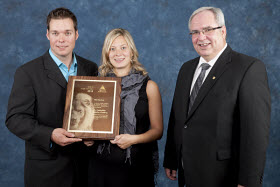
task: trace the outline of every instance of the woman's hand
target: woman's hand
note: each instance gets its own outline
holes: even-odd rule
[[[121,149],[125,149],[131,146],[132,145],[137,143],[137,135],[124,134],[118,135],[117,135],[114,140],[109,141],[113,144],[117,144]]]
[[[116,136],[114,140],[110,140],[112,144],[117,144],[121,149],[125,149],[135,144],[152,142],[161,138],[163,133],[163,124],[162,109],[162,105],[160,93],[158,87],[156,83],[150,80],[149,80],[147,84],[146,92],[147,92],[149,108],[149,114],[151,127],[148,131],[142,134],[133,135],[127,134],[123,134]]]

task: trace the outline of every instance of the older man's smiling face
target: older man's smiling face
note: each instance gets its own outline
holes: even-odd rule
[[[221,29],[217,29],[207,34],[203,34],[202,32],[197,36],[192,36],[192,42],[194,47],[198,54],[202,57],[207,61],[209,61],[213,59],[224,47],[226,43],[226,28],[224,25]],[[215,19],[215,18],[214,14],[210,11],[209,10],[205,10],[195,15],[191,21],[190,27],[191,31],[201,31],[204,29],[210,28],[214,28],[219,26]]]

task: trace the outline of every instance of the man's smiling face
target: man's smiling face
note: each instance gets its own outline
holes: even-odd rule
[[[217,29],[210,32],[211,33],[203,34],[202,32],[197,36],[192,36],[192,42],[195,49],[197,53],[207,61],[209,61],[213,59],[224,47],[226,43],[226,28],[224,25],[221,29]],[[206,10],[195,15],[191,21],[190,27],[191,31],[201,31],[204,29],[210,28],[214,28],[219,26],[215,19],[215,18],[214,14],[210,11]]]

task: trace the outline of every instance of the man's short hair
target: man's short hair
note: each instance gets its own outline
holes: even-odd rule
[[[77,19],[73,12],[72,13],[69,9],[62,7],[58,8],[57,8],[53,10],[48,14],[47,19],[47,28],[49,31],[49,26],[51,19],[63,19],[68,18],[72,19],[74,26],[75,31],[77,31]]]
[[[221,9],[220,8],[212,7],[202,7],[194,11],[189,19],[188,26],[190,31],[190,25],[192,20],[194,16],[201,12],[205,11],[206,10],[210,11],[214,14],[216,22],[217,22],[218,26],[225,26],[225,22],[224,15]]]

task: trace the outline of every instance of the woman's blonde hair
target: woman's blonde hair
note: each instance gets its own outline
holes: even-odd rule
[[[138,52],[136,48],[135,44],[131,35],[127,30],[120,28],[116,28],[118,29],[114,29],[108,32],[105,38],[102,50],[101,65],[99,68],[100,77],[101,76],[105,76],[110,72],[112,72],[114,68],[109,59],[109,56],[110,48],[113,42],[117,37],[122,36],[123,36],[132,52],[131,67],[133,69],[137,71],[142,72],[143,76],[147,74],[147,72],[142,65],[138,60]]]

